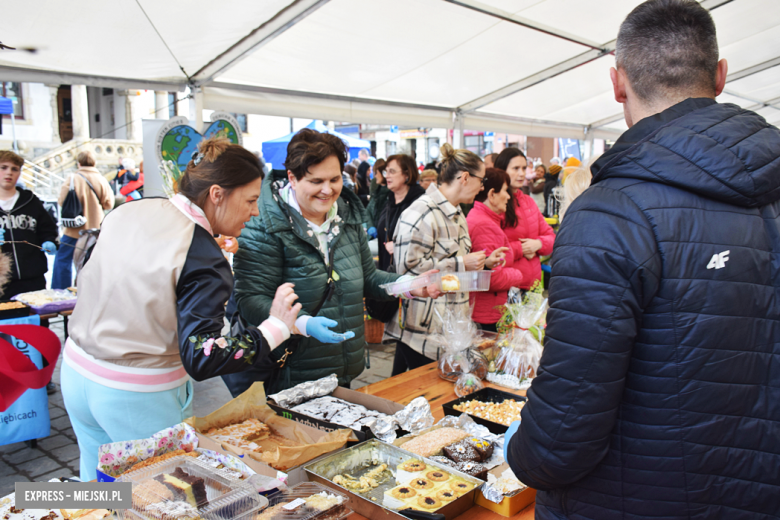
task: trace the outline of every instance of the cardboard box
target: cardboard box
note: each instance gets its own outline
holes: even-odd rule
[[[392,401],[341,387],[337,387],[330,395],[348,402],[361,405],[370,410],[374,410],[388,415],[392,415],[403,409],[405,406]],[[345,428],[344,426],[311,417],[280,406],[272,401],[268,401],[267,405],[280,416],[317,429],[328,432]],[[352,430],[354,437],[350,441],[362,442],[375,437],[368,427],[363,426],[361,430]]]
[[[511,517],[515,515],[523,509],[534,502],[537,490],[527,487],[511,496],[505,496],[501,503],[497,504],[485,498],[481,491],[476,493],[475,498],[475,504],[505,517]],[[510,467],[506,462],[490,470],[489,473],[495,475],[498,479],[505,470]]]

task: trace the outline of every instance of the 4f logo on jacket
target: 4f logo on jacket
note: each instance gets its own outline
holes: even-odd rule
[[[727,250],[713,255],[708,265],[707,264],[707,269],[721,269],[725,267],[725,263],[729,260],[728,256],[731,251]]]

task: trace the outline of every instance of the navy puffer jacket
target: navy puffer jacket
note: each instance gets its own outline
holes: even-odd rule
[[[510,463],[519,479],[538,489],[536,519],[768,519],[780,516],[780,213],[780,132],[755,113],[707,99],[689,99],[636,124],[593,166],[593,185],[571,205],[557,239],[553,257],[547,335],[540,370],[530,389],[520,429],[509,441]]]

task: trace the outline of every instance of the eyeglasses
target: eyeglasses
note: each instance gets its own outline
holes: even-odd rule
[[[484,176],[482,177],[476,175],[472,173],[469,173],[469,175],[476,178],[480,180],[482,186],[484,186],[486,179]]]

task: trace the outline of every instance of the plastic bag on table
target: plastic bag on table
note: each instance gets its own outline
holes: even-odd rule
[[[502,349],[495,361],[495,371],[487,373],[487,380],[498,385],[514,389],[525,389],[535,375],[538,368],[542,352],[542,346],[536,338],[530,331],[519,329],[512,329],[498,339]]]
[[[487,373],[487,362],[478,349],[472,347],[478,343],[481,337],[476,325],[471,319],[471,310],[463,305],[453,308],[446,306],[441,314],[438,308],[434,310],[442,324],[442,333],[434,337],[434,341],[438,342],[442,351],[438,361],[439,377],[455,383],[462,374],[473,373],[479,380],[484,379]]]

